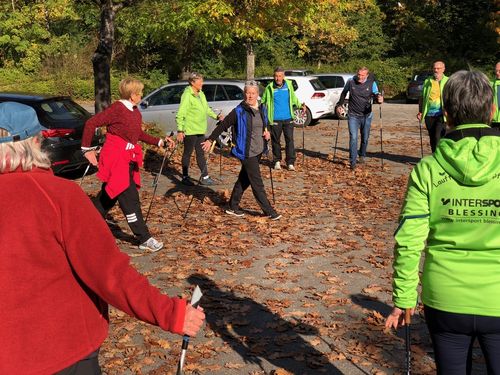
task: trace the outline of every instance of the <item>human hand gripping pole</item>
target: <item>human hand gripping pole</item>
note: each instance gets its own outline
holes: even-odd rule
[[[85,151],[83,151],[83,156],[88,160],[88,164],[80,181],[79,187],[80,186],[81,187],[86,176],[89,170],[91,165],[97,166],[98,164],[97,159],[97,155],[100,151],[100,147],[96,147]]]
[[[159,177],[161,176],[166,161],[169,161],[177,149],[178,141],[167,158],[167,154],[166,150],[165,153],[158,173],[157,173],[155,177],[152,185],[154,188],[150,204],[144,221],[147,223],[151,208],[156,194]],[[172,130],[170,134],[168,137],[172,137],[174,133]]]
[[[183,373],[182,371],[189,342],[191,336],[185,335],[184,334],[182,343],[181,354],[178,365],[176,375],[182,375]],[[190,303],[192,307],[197,308],[201,299],[203,295],[199,287],[200,286],[196,286],[191,299],[191,303]]]

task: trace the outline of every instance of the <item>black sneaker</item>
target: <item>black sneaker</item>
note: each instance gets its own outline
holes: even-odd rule
[[[275,212],[269,216],[270,220],[275,221],[279,220],[280,218],[281,220],[282,215],[279,214]]]
[[[225,212],[226,213],[233,216],[238,217],[242,217],[246,214],[241,210],[239,209],[226,209]]]
[[[361,164],[365,163],[365,157],[360,157],[358,162]]]
[[[351,164],[350,167],[350,169],[354,171],[356,168],[356,164]]]
[[[183,176],[181,182],[183,185],[188,186],[194,186],[194,184],[191,180],[189,176]]]

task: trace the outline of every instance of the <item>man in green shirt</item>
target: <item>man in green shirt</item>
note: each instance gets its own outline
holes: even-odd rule
[[[433,76],[428,78],[424,81],[422,93],[419,102],[419,111],[416,118],[421,122],[424,120],[426,128],[429,134],[431,148],[433,153],[439,140],[444,135],[446,130],[445,123],[446,120],[444,115],[442,97],[443,89],[448,79],[448,77],[444,75],[445,65],[443,61],[436,61],[433,65]]]

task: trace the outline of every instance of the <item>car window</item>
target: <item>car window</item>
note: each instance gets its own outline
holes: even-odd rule
[[[148,106],[154,106],[174,104],[179,104],[183,93],[187,85],[177,85],[166,87],[162,89],[151,95],[148,99]]]
[[[216,85],[212,84],[204,84],[202,90],[205,95],[207,101],[210,102],[214,101],[214,98],[216,89]]]
[[[239,87],[235,85],[224,85],[224,88],[229,99],[230,100],[243,100],[244,94],[243,95],[243,90]]]
[[[314,89],[317,90],[325,90],[326,88],[321,82],[319,79],[311,79],[310,82]]]
[[[40,108],[44,111],[43,115],[50,120],[57,121],[65,121],[79,119],[85,119],[89,116],[84,109],[79,106],[75,103],[69,100],[55,100],[41,103]]]
[[[223,85],[217,85],[216,84],[215,89],[214,101],[226,101],[227,99],[226,95],[222,86]]]
[[[345,81],[343,77],[341,76],[336,76],[335,79],[336,77],[335,87],[338,88],[343,88],[345,85]]]
[[[337,85],[337,81],[338,81],[336,76],[320,76],[322,77],[318,77],[318,78],[325,87],[329,89],[338,87]]]

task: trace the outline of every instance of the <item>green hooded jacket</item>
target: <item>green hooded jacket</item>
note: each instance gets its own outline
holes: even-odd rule
[[[421,300],[424,304],[433,308],[448,312],[500,317],[500,151],[500,136],[484,135],[478,139],[469,136],[456,141],[445,137],[441,139],[434,154],[423,158],[416,166],[411,173],[395,239],[393,286],[393,300],[395,305],[401,309],[415,307],[417,300],[417,285],[419,281],[419,267],[421,252],[426,254],[421,278],[422,286]],[[491,129],[485,124],[458,125],[457,130],[472,128]]]
[[[495,122],[499,123],[500,121],[500,115],[499,100],[500,80],[500,79],[496,79],[496,80],[492,82],[492,86],[494,95],[494,103],[496,107],[496,111],[494,114],[492,121]]]
[[[271,81],[266,87],[262,96],[261,100],[263,104],[265,104],[268,109],[268,119],[270,126],[274,125],[274,94],[273,87],[274,81]],[[290,114],[290,118],[295,119],[296,117],[294,112],[294,108],[300,108],[302,105],[296,95],[293,87],[293,83],[289,80],[285,79],[289,92],[289,104],[291,113]]]
[[[422,119],[424,119],[428,111],[429,103],[429,96],[431,91],[432,85],[431,80],[435,80],[433,76],[427,78],[424,82],[422,90],[422,98],[420,111],[422,114]],[[446,83],[449,77],[443,75],[442,79],[439,81],[441,97],[441,108],[443,108],[443,90]],[[447,119],[443,116],[445,120]]]
[[[207,130],[207,116],[215,119],[218,117],[208,105],[205,95],[201,90],[196,97],[191,86],[189,84],[185,89],[181,97],[180,105],[176,115],[177,129],[179,132],[183,132],[187,135],[198,135],[205,134]]]

